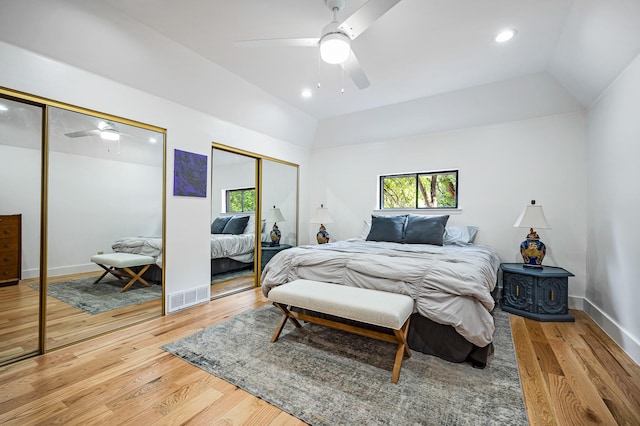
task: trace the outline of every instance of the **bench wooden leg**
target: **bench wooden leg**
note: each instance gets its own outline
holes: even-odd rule
[[[296,328],[300,328],[301,326],[297,319],[293,315],[288,309],[286,305],[278,303],[273,304],[278,307],[283,313],[283,315],[279,323],[277,328],[272,336],[271,341],[272,343],[277,341],[288,319],[291,319]]]
[[[106,275],[110,273],[114,276],[119,280],[122,280],[123,278],[121,275],[116,272],[116,268],[112,266],[108,267],[102,264],[96,264],[105,270],[105,271],[95,282],[94,280],[94,284],[96,284],[102,280]]]
[[[148,270],[151,264],[147,264],[141,269],[139,273],[136,273],[129,268],[124,266],[123,270],[127,272],[132,278],[123,288],[120,292],[125,292],[137,281],[139,281],[147,287],[151,286],[141,275]]]
[[[403,359],[405,356],[410,358],[411,354],[406,339],[410,318],[410,316],[400,330],[394,330],[394,333],[398,341],[398,345],[396,353],[392,376],[391,380],[394,384],[398,382]]]

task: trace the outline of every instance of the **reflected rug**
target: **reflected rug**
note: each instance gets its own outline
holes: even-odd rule
[[[151,287],[146,287],[137,281],[130,289],[123,293],[121,291],[125,283],[114,278],[106,278],[94,285],[96,277],[85,278],[53,283],[49,283],[47,290],[48,295],[74,307],[93,315],[129,306],[148,301],[161,298],[162,292],[161,285],[151,283]],[[39,286],[37,284],[29,286],[35,290],[39,290]]]
[[[163,349],[210,373],[235,385],[312,425],[527,425],[527,418],[510,329],[508,315],[497,308],[495,313],[496,331],[494,338],[495,353],[484,370],[474,369],[468,364],[452,363],[412,350],[412,357],[404,360],[398,384],[390,383],[396,347],[391,344],[308,323],[296,330],[289,321],[277,343],[269,343],[281,315],[275,307],[268,305],[166,345]]]

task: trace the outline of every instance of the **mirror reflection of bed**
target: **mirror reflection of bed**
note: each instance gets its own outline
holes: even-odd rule
[[[211,299],[253,288],[257,285],[261,265],[256,266],[256,255],[261,251],[261,259],[263,263],[281,249],[297,246],[298,172],[298,165],[264,157],[257,154],[245,153],[215,143],[212,149],[211,198]],[[276,250],[269,246],[271,242],[270,233],[274,224],[266,221],[269,212],[275,205],[282,216],[277,226],[281,232],[280,249]],[[241,225],[235,229],[231,225],[238,220],[248,220],[243,230]],[[256,226],[255,211],[260,208],[261,221]],[[251,249],[245,245],[249,243],[248,235],[252,235]],[[255,204],[257,199],[262,200],[261,206]],[[260,168],[260,176],[256,176]]]
[[[212,152],[211,195],[211,298],[213,299],[255,287],[256,280],[254,268],[256,232],[255,215],[256,186],[256,159],[236,153],[214,148]]]

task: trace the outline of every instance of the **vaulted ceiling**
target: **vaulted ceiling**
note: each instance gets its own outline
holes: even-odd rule
[[[30,0],[31,6],[22,6],[7,0],[0,1],[20,14],[36,14],[59,33],[83,33],[83,38],[66,47],[44,46],[47,54],[129,84],[137,78],[146,80],[137,85],[143,89],[158,77],[147,73],[141,78],[139,67],[153,68],[166,79],[187,74],[202,88],[209,77],[212,87],[223,80],[211,66],[220,67],[274,99],[272,111],[261,108],[266,121],[252,120],[253,129],[304,145],[352,143],[418,133],[587,109],[640,51],[640,0],[481,0],[401,0],[351,43],[372,86],[360,91],[338,67],[320,62],[317,48],[291,47],[239,47],[236,40],[294,37],[317,37],[332,17],[323,0],[84,0],[54,0],[64,21],[51,20],[52,1]],[[47,44],[46,32],[12,37],[20,28],[0,29],[1,38],[35,50]],[[244,93],[229,94],[218,86],[219,93],[228,99],[227,111],[208,111],[244,126],[242,113],[229,111],[240,108]],[[294,111],[286,124],[293,133],[286,136],[269,127],[279,107]],[[186,103],[182,98],[190,82],[179,81],[174,88],[164,84],[164,96]],[[517,28],[517,36],[508,43],[498,44],[492,38],[505,27]],[[91,34],[97,20],[121,33],[101,38]],[[364,4],[366,0],[348,0],[337,18],[344,19]],[[206,99],[191,94],[190,105],[205,111],[210,108]],[[300,97],[302,88],[312,88],[313,96],[307,99]],[[311,139],[295,128],[314,129]],[[38,12],[31,5],[40,3],[50,13]],[[131,48],[144,39],[144,50]],[[242,106],[245,114],[252,113],[245,102]],[[3,26],[14,26],[8,17]],[[106,59],[118,60],[118,68]],[[167,62],[161,64],[160,51]],[[62,12],[61,4],[70,8]]]

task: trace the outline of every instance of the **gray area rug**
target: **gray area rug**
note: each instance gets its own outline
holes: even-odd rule
[[[268,305],[164,346],[163,349],[206,371],[235,385],[312,425],[527,425],[527,419],[510,330],[508,314],[496,309],[495,318],[497,328],[494,338],[495,353],[484,370],[474,369],[468,364],[455,364],[413,350],[411,358],[404,360],[398,384],[390,383],[395,351],[394,345],[308,323],[298,330],[288,323],[279,340],[272,344],[270,338],[281,316],[275,307]]]
[[[120,292],[126,283],[113,278],[105,278],[98,283],[94,284],[97,277],[91,277],[48,284],[47,291],[48,295],[81,310],[93,315],[156,299],[160,299],[162,294],[161,285],[151,283],[151,287],[146,287],[138,281],[128,290],[124,293]],[[38,291],[38,284],[29,286]]]

